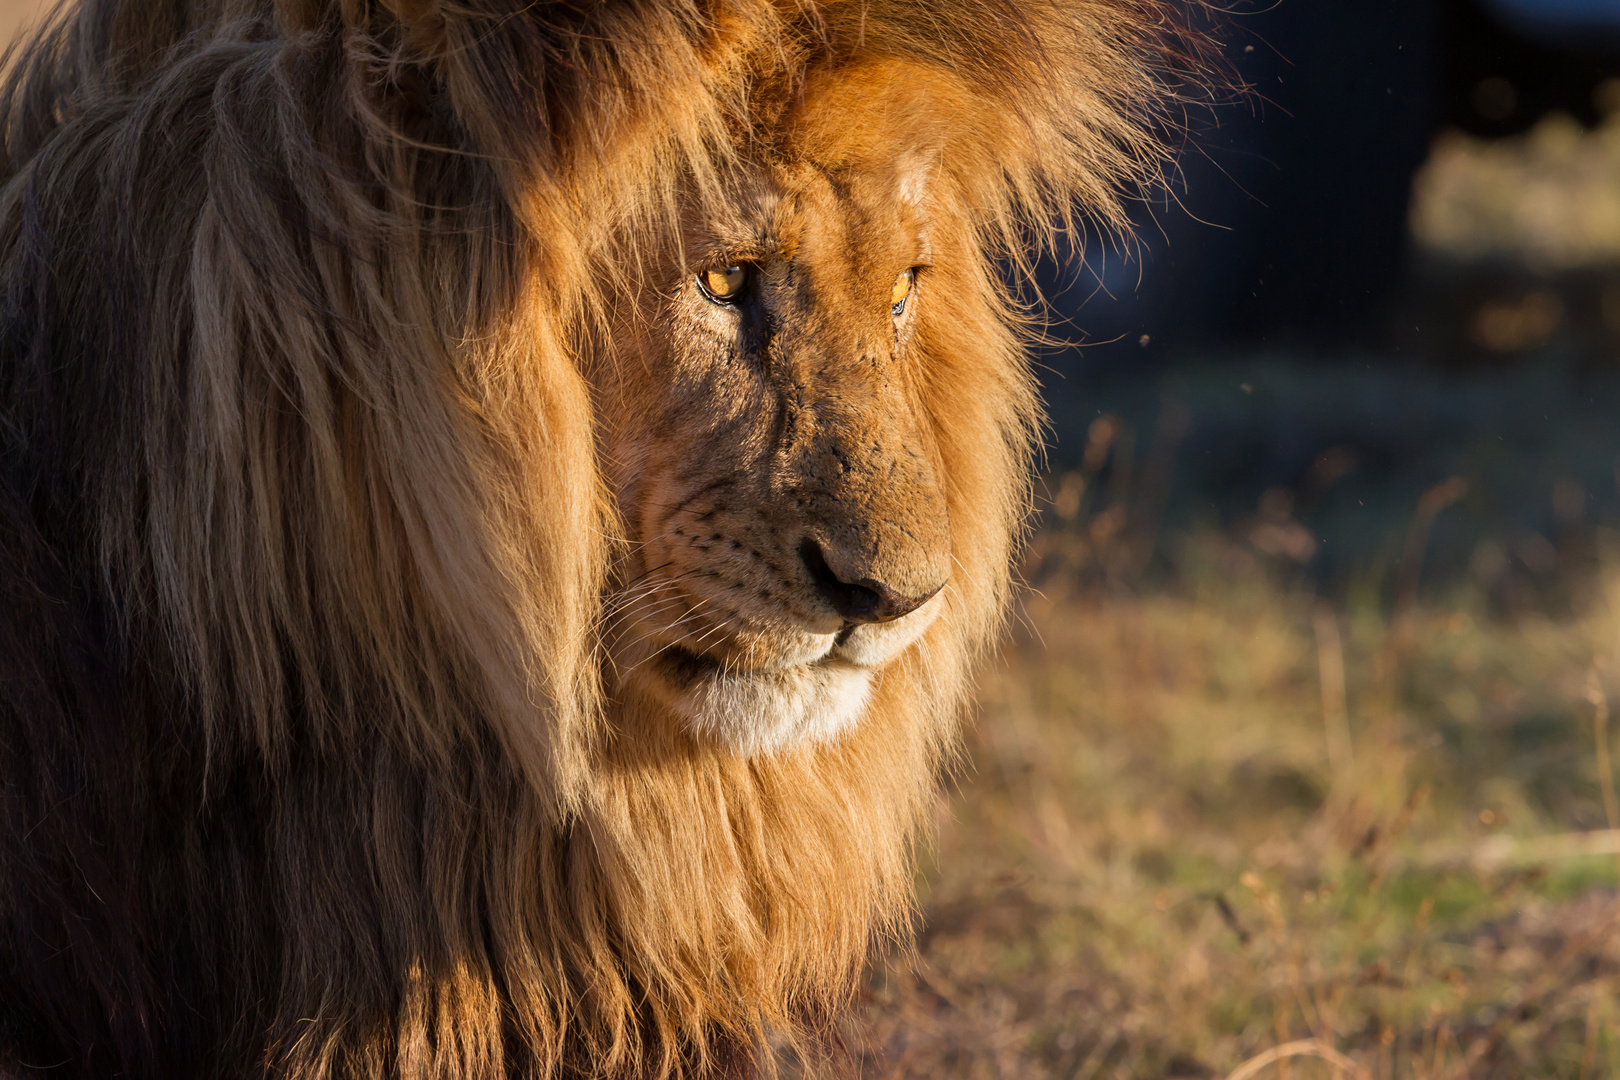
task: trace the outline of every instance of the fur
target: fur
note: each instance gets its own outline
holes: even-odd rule
[[[0,98],[0,784],[0,1062],[18,1075],[166,1077],[740,1076],[759,1065],[768,1036],[815,1046],[844,1004],[873,942],[904,930],[910,896],[908,853],[952,742],[973,664],[1001,624],[1037,414],[1012,295],[997,267],[1084,211],[1119,224],[1119,192],[1157,167],[1166,110],[1199,46],[1159,0],[607,0],[578,4],[469,0],[79,0],[14,53]],[[724,732],[749,712],[786,715],[759,679],[680,710],[633,682],[619,615],[636,600],[636,420],[667,387],[646,375],[698,222],[722,220],[749,182],[792,189],[798,175],[877,176],[894,167],[901,202],[929,201],[937,272],[922,288],[905,392],[949,514],[950,583],[931,616],[849,680],[780,690],[832,701],[798,707],[806,732]]]

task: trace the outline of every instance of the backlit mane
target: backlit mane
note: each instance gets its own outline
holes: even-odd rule
[[[846,1002],[873,942],[904,932],[910,896],[909,850],[952,744],[974,664],[1001,625],[1038,411],[1003,267],[1083,213],[1120,225],[1119,193],[1155,171],[1166,108],[1200,46],[1161,0],[608,0],[580,5],[509,0],[81,0],[13,53],[0,100],[0,268],[0,893],[0,1069],[63,1063],[50,1075],[380,1077],[747,1075],[769,1033],[813,1048]],[[924,162],[942,260],[916,334],[934,366],[917,392],[943,468],[954,567],[939,620],[876,678],[858,725],[834,739],[752,756],[693,737],[621,692],[609,645],[628,590],[624,515],[605,473],[602,387],[636,377],[615,344],[633,338],[693,215],[722,207],[747,167],[810,165],[836,179],[910,156]]]

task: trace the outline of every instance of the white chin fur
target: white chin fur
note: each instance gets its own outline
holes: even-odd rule
[[[674,705],[692,732],[725,745],[743,755],[769,754],[793,749],[804,742],[831,742],[859,719],[870,691],[872,671],[846,662],[833,660],[810,666],[802,666],[774,672],[721,673],[705,677],[679,695]]]

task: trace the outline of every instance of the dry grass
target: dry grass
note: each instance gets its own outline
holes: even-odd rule
[[[915,965],[901,958],[872,976],[864,1005],[868,1076],[952,1078],[1237,1076],[1419,1078],[1599,1077],[1620,1073],[1620,913],[1614,898],[1617,812],[1608,767],[1607,697],[1620,690],[1620,561],[1588,583],[1577,612],[1559,617],[1490,615],[1483,595],[1461,586],[1444,605],[1419,607],[1406,598],[1391,616],[1374,601],[1329,607],[1245,543],[1212,534],[1186,543],[1175,583],[1157,588],[1070,584],[1084,574],[1052,573],[1026,604],[1024,624],[987,684],[961,787],[940,806],[940,837],[923,873],[924,922]],[[1041,536],[1037,560],[1066,549],[1096,550],[1095,518],[1088,533],[1072,523]]]

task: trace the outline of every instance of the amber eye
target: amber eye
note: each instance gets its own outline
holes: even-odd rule
[[[751,267],[745,264],[707,269],[697,276],[700,287],[711,300],[722,303],[735,303],[745,295],[751,274]]]
[[[906,302],[912,290],[915,276],[915,268],[905,270],[899,275],[894,283],[891,295],[891,302],[893,314],[897,318],[903,314]]]

